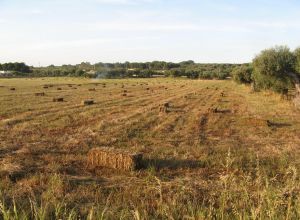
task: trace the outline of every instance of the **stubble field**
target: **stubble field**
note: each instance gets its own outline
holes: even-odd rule
[[[143,79],[97,80],[70,78],[38,78],[34,79],[0,79],[0,218],[13,219],[27,218],[35,219],[166,219],[300,219],[300,183],[298,175],[300,164],[300,111],[277,95],[265,92],[252,93],[249,87],[238,85],[230,81],[209,81],[178,79]],[[87,166],[87,152],[94,147],[112,147],[143,153],[144,157],[142,169],[130,172],[102,168],[92,169]],[[90,98],[96,103],[85,107],[81,102]],[[166,103],[170,104],[166,112],[161,112],[160,107]],[[63,98],[64,102],[53,102],[53,98]],[[36,97],[36,93],[46,93]]]

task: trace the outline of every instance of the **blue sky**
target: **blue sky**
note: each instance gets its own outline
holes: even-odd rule
[[[92,63],[101,62],[145,61],[162,60],[175,62],[192,59],[197,62],[228,62],[233,63],[248,62],[263,49],[277,45],[288,45],[292,50],[300,45],[300,0],[294,0],[175,0],[19,0],[0,0],[0,62],[23,61],[30,65],[73,64],[88,61]]]

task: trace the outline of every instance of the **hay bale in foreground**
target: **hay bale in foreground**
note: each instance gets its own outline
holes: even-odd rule
[[[53,102],[63,102],[64,100],[65,99],[60,97],[58,98],[53,98]]]
[[[142,164],[142,156],[144,155],[137,153],[132,153],[118,149],[105,147],[97,147],[99,148],[94,148],[89,151],[88,155],[87,160],[89,167],[93,168],[100,167],[104,167],[116,169],[120,170],[131,171],[141,168]]]

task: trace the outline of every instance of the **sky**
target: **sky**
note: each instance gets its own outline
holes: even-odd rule
[[[70,64],[75,64],[83,62],[144,62],[158,60],[173,62],[178,62],[186,60],[193,60],[200,63],[239,63],[250,62],[261,50],[278,45],[287,45],[293,50],[300,45],[300,0],[154,0],[0,0],[0,63],[9,62],[24,62],[30,65],[39,66]]]

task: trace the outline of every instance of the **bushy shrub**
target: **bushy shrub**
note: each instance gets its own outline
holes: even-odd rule
[[[233,79],[238,83],[248,84],[252,82],[252,78],[253,68],[250,66],[243,65],[243,66],[238,67],[233,70],[232,75]]]
[[[219,80],[223,80],[227,78],[229,75],[228,73],[224,72],[218,72],[214,74],[213,77],[214,78]]]
[[[188,78],[193,79],[197,79],[199,76],[199,71],[195,70],[187,70],[185,73]]]
[[[296,59],[294,54],[290,52],[289,48],[284,46],[280,46],[262,51],[253,61],[253,65],[254,69],[253,78],[255,84],[258,89],[270,89],[276,92],[284,93],[292,86],[292,82],[288,74],[295,71],[294,70]]]
[[[296,49],[294,53],[294,54],[296,58],[295,67],[296,72],[300,75],[300,47]]]
[[[199,74],[199,78],[202,79],[213,79],[213,74],[211,72],[207,71],[200,71]]]
[[[175,68],[177,69],[172,69],[165,72],[165,75],[171,77],[180,77],[185,75],[184,69]]]

